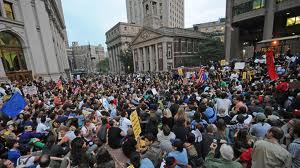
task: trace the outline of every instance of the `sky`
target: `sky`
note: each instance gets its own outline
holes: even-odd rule
[[[78,41],[80,45],[88,44],[95,45],[101,44],[105,47],[105,32],[107,31],[119,22],[127,22],[126,7],[126,0],[61,0],[63,4],[64,15],[67,29],[69,44],[74,41]],[[225,16],[226,0],[185,0],[185,27],[190,27],[194,24],[218,20],[220,18]]]

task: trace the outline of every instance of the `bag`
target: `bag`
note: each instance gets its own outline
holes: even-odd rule
[[[26,166],[26,165],[30,159],[31,158],[33,157],[31,156],[26,156],[24,157],[25,156],[18,158],[17,163],[17,164],[16,168],[36,168],[36,165]]]

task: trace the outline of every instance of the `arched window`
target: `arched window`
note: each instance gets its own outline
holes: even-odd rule
[[[5,71],[5,72],[9,72],[22,71],[27,70],[26,62],[24,56],[22,46],[18,38],[13,34],[9,32],[0,32],[0,54],[1,58]]]

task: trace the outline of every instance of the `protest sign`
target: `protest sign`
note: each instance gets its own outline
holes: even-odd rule
[[[240,69],[244,69],[245,67],[245,62],[236,62],[235,65],[234,69],[239,70]]]
[[[22,89],[23,92],[25,96],[28,95],[32,95],[30,96],[34,95],[37,95],[37,87],[35,86],[24,86]]]
[[[137,111],[135,111],[131,113],[130,118],[132,125],[132,127],[136,140],[138,140],[140,136],[141,130],[141,128],[138,116]]]

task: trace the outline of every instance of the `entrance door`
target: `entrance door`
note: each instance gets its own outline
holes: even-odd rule
[[[13,33],[4,31],[5,32],[0,32],[0,55],[1,59],[6,75],[11,81],[18,80],[31,80],[32,78],[32,72],[27,69],[25,58],[23,53],[23,49],[21,44],[17,36]]]

